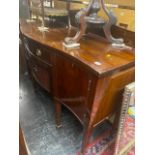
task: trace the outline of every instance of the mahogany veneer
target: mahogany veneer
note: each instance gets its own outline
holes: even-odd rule
[[[38,23],[27,23],[24,21],[20,21],[21,31],[23,35],[23,41],[25,45],[26,56],[30,72],[34,80],[38,82],[43,88],[49,92],[54,100],[55,106],[56,121],[57,127],[61,126],[60,116],[61,114],[61,106],[62,104],[68,108],[78,119],[84,127],[85,130],[81,152],[84,153],[85,148],[89,141],[93,128],[106,119],[120,107],[124,86],[133,81],[134,81],[134,51],[131,49],[116,49],[102,39],[94,36],[85,36],[80,41],[81,45],[79,49],[74,49],[70,50],[65,48],[62,44],[65,37],[67,36],[73,36],[76,32],[75,28],[68,29],[64,28],[54,29],[49,29],[49,32],[41,32],[37,30]]]

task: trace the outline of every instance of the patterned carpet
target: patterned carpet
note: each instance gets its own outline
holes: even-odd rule
[[[127,116],[124,123],[124,129],[122,135],[122,137],[119,143],[117,141],[116,143],[117,133],[112,130],[112,126],[108,126],[110,127],[106,129],[108,130],[105,130],[103,134],[102,134],[91,143],[87,146],[85,153],[85,155],[113,155],[116,150],[117,147],[117,149],[119,148],[118,153],[114,155],[117,155],[135,155],[135,147],[131,147],[130,149],[126,149],[132,140],[134,140],[135,123],[133,118],[131,118],[128,114]],[[77,153],[77,155],[80,155],[80,153]],[[119,147],[118,146],[119,144]],[[127,153],[124,153],[125,152]]]
[[[87,146],[85,153],[85,155],[113,155],[114,141],[115,143],[116,134],[112,131],[112,127],[109,127],[106,131],[95,140]],[[77,155],[80,155],[80,153],[77,153]]]

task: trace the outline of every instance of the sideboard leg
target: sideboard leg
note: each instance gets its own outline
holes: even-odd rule
[[[55,117],[56,123],[56,127],[59,128],[62,126],[61,123],[61,103],[60,103],[57,101],[55,101]]]
[[[91,135],[92,135],[93,127],[91,127],[93,126],[89,127],[85,130],[83,139],[81,151],[81,155],[85,155],[86,148],[89,142]]]

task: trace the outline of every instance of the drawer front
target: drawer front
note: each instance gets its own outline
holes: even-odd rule
[[[32,55],[30,58],[29,56],[29,60],[28,62],[30,69],[32,75],[35,80],[36,81],[37,81],[39,85],[45,89],[46,91],[50,92],[51,82],[49,81],[53,80],[50,78],[53,76],[50,76],[52,68],[53,67],[49,67],[45,64],[38,61],[40,60],[35,59]]]
[[[51,54],[49,53],[53,51],[51,50],[45,46],[38,43],[30,39],[28,39],[28,44],[29,52],[30,52],[34,55],[39,59],[43,61],[43,62],[48,64],[53,65],[54,57],[53,55],[54,55],[54,52],[52,56]]]

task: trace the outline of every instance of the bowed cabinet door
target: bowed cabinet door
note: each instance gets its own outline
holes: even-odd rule
[[[83,69],[83,67],[78,63],[72,59],[66,58],[60,55],[57,55],[56,62],[56,68],[54,81],[55,85],[54,87],[56,90],[56,92],[54,96],[56,100],[60,102],[66,106],[79,120],[83,125],[83,118],[84,114],[89,113],[90,113],[90,110],[88,104],[90,103],[89,100],[91,93],[92,87],[94,86],[93,75],[90,74],[89,71]]]

